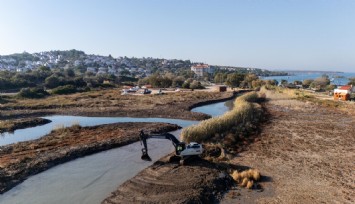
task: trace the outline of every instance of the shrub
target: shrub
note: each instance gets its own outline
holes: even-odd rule
[[[231,175],[234,181],[239,182],[241,177],[237,170],[236,170],[231,174],[233,175]]]
[[[72,85],[66,85],[64,86],[60,86],[54,89],[53,88],[51,93],[53,94],[57,94],[60,95],[69,94],[76,93],[78,90]]]
[[[249,179],[248,178],[244,178],[242,181],[241,186],[245,187],[245,185],[246,187],[249,181]]]
[[[17,95],[18,97],[23,98],[43,98],[49,95],[49,93],[42,88],[22,88],[18,94]]]
[[[230,111],[221,116],[212,118],[201,122],[199,124],[188,127],[184,129],[181,134],[184,141],[189,142],[191,141],[200,142],[206,141],[210,139],[217,133],[222,133],[226,131],[239,124],[245,124],[248,122],[253,121],[254,117],[258,117],[258,114],[256,114],[256,109],[252,103],[258,99],[258,95],[255,91],[250,93],[246,94],[237,98],[234,103],[234,108]]]
[[[246,188],[251,189],[253,186],[253,180],[249,180],[247,183]]]

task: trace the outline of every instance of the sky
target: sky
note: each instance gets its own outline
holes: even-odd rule
[[[90,54],[135,57],[148,57],[190,60],[194,62],[202,62],[215,65],[237,66],[263,68],[273,70],[317,70],[355,72],[355,0],[170,0],[0,0],[0,55],[19,53],[25,51],[30,53],[44,51],[78,49]]]

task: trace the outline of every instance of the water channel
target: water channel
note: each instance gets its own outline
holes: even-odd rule
[[[78,203],[95,204],[99,203],[105,198],[121,184],[125,181],[131,178],[160,158],[174,150],[169,140],[149,140],[148,145],[152,162],[143,161],[140,159],[141,153],[141,146],[139,142],[118,148],[87,156],[56,166],[46,171],[30,177],[22,183],[0,196],[0,204],[11,204],[34,203],[39,204],[56,203],[60,204],[65,203]],[[89,126],[121,122],[162,122],[173,123],[185,127],[198,123],[198,121],[192,121],[175,119],[157,118],[102,117],[55,116],[49,116],[44,118],[51,119],[52,123],[36,127],[16,131],[11,134],[4,134],[0,139],[0,145],[39,138],[48,133],[54,128],[59,125],[69,126],[73,124],[79,124],[82,126]],[[194,109],[191,111],[206,113],[215,116],[221,115],[230,109],[232,100],[203,106]],[[179,138],[181,130],[170,132]]]

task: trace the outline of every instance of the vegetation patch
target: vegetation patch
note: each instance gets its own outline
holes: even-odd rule
[[[56,94],[61,95],[70,94],[78,92],[78,89],[72,85],[66,85],[64,86],[60,86],[56,88],[52,89],[51,94]]]
[[[259,121],[262,112],[259,104],[255,103],[259,97],[256,92],[252,92],[238,97],[235,101],[234,108],[230,111],[221,116],[213,118],[203,121],[196,125],[191,126],[186,128],[182,131],[182,137],[184,141],[188,142],[192,141],[199,142],[204,142],[217,140],[222,141],[225,145],[227,141],[229,146],[230,145],[237,142],[236,134],[227,134],[230,132],[246,133],[248,128],[255,125],[255,122]]]
[[[20,98],[43,98],[49,95],[49,93],[42,88],[22,88],[18,94],[16,95]]]

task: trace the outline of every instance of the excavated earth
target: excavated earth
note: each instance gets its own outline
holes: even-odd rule
[[[258,169],[268,182],[262,182],[263,192],[250,191],[239,187],[229,192],[222,201],[222,203],[350,203],[355,203],[355,116],[351,110],[345,112],[339,109],[323,107],[309,102],[301,102],[286,96],[269,93],[266,97],[270,100],[265,104],[270,116],[269,121],[263,125],[259,139],[232,160],[233,164],[250,167]],[[352,110],[355,109],[353,104]]]
[[[233,182],[230,176],[220,169],[219,169],[217,165],[202,159],[194,159],[194,161],[190,161],[188,165],[183,166],[178,163],[168,162],[171,155],[161,159],[141,172],[133,178],[124,183],[114,192],[102,202],[103,204],[122,203],[214,203],[219,201],[222,197],[224,192],[232,186]]]
[[[186,166],[182,166],[175,163],[167,163],[167,157],[160,160],[120,186],[106,199],[101,203],[228,203],[350,203],[354,203],[355,193],[355,151],[354,147],[355,141],[355,116],[351,111],[345,112],[339,109],[319,106],[312,103],[299,101],[283,95],[266,94],[268,101],[263,105],[267,111],[268,117],[268,122],[262,124],[261,131],[251,139],[251,143],[245,144],[243,151],[239,151],[238,155],[230,160],[230,166],[234,166],[234,169],[243,170],[251,168],[257,169],[262,173],[261,181],[251,190],[239,186],[232,182],[230,177],[214,163],[203,160],[195,161]],[[228,190],[227,194],[221,195]]]
[[[67,129],[59,129],[37,140],[8,145],[0,148],[0,192],[5,192],[31,175],[38,173],[58,164],[83,156],[138,141],[138,128],[153,132],[163,132],[178,129],[176,125],[158,123],[120,123],[116,124],[82,128],[77,126]],[[233,185],[231,177],[216,164],[203,160],[197,160],[187,166],[182,166],[177,163],[167,163],[167,156],[160,160],[120,186],[112,195],[103,201],[103,203],[134,203],[138,202],[149,203],[204,203],[217,202],[223,197],[223,193]],[[149,100],[148,106],[133,106],[135,99],[139,102],[139,98],[135,97],[130,104],[104,104],[108,100],[97,101],[94,106],[80,106],[76,107],[70,106],[57,107],[53,105],[43,108],[39,106],[29,109],[16,108],[9,110],[5,107],[1,118],[35,115],[45,115],[49,113],[56,113],[76,115],[103,116],[160,117],[200,120],[211,117],[202,113],[195,113],[190,111],[193,107],[226,100],[233,97],[238,93],[210,93],[192,94],[180,93],[176,95],[163,96],[168,100],[154,96],[142,96],[142,100]]]
[[[129,144],[139,140],[139,131],[143,129],[148,132],[158,133],[176,130],[181,127],[176,125],[164,123],[118,123],[114,124],[86,127],[81,127],[77,125],[69,128],[60,128],[51,132],[47,135],[38,139],[4,146],[0,146],[0,193],[7,191],[30,176],[46,170],[55,165],[66,162],[73,159],[113,148]]]

